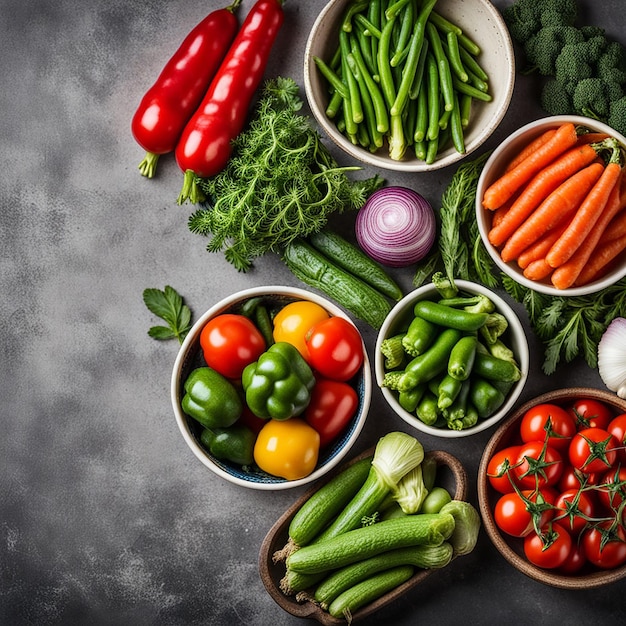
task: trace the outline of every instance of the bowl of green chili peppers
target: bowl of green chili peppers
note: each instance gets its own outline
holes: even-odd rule
[[[451,281],[437,273],[431,283],[418,288],[398,302],[386,319],[377,338],[374,361],[377,382],[390,407],[406,422],[422,432],[443,437],[464,437],[487,429],[505,417],[521,394],[527,378],[529,366],[529,348],[524,330],[516,314],[504,299],[480,284],[462,280]]]
[[[320,13],[309,35],[304,56],[304,85],[312,113],[330,139],[352,157],[376,167],[400,171],[417,172],[446,167],[460,160],[483,144],[500,124],[510,104],[515,80],[515,58],[511,38],[500,13],[490,2],[482,0],[389,0],[331,0]]]

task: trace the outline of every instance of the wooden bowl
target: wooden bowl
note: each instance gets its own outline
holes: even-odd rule
[[[566,589],[590,589],[613,583],[626,577],[626,565],[612,570],[599,570],[567,575],[536,567],[525,558],[522,545],[523,540],[514,538],[500,532],[493,517],[494,506],[499,494],[491,487],[487,478],[487,466],[490,459],[496,451],[515,443],[515,438],[519,428],[519,422],[526,411],[540,403],[551,403],[564,406],[578,398],[595,399],[615,408],[615,415],[626,412],[626,400],[621,399],[615,394],[607,391],[590,388],[566,388],[545,393],[523,404],[502,424],[489,441],[483,453],[479,467],[477,484],[479,505],[484,527],[493,544],[508,562],[528,577],[550,586]]]
[[[285,562],[274,563],[273,554],[284,547],[287,542],[289,525],[294,515],[308,498],[336,475],[358,460],[374,454],[376,448],[372,447],[339,468],[314,486],[285,511],[268,532],[261,545],[259,557],[259,570],[261,579],[268,592],[278,605],[293,616],[314,619],[327,626],[345,626],[345,620],[334,617],[310,601],[298,602],[294,596],[287,596],[279,588],[280,579],[285,575]],[[453,494],[453,499],[465,500],[467,495],[467,475],[461,463],[452,455],[443,451],[426,452],[425,457],[435,458],[438,468],[437,483],[447,488]],[[393,601],[420,583],[437,570],[419,570],[405,583],[373,602],[359,609],[352,617],[352,622],[365,618]]]

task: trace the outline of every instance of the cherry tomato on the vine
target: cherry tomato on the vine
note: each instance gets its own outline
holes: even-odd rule
[[[603,569],[612,569],[620,566],[626,563],[626,531],[622,525],[609,521],[605,521],[599,523],[592,528],[583,532],[582,539],[586,557],[591,563]]]
[[[542,441],[548,440],[548,445],[561,452],[567,448],[571,439],[576,432],[576,422],[572,415],[560,406],[549,403],[541,403],[531,408],[523,415],[520,425],[520,434],[523,442]]]
[[[562,524],[558,522],[554,522],[542,529],[539,535],[534,531],[524,538],[524,552],[528,560],[536,566],[546,569],[552,569],[560,567],[567,559],[571,551],[572,545],[572,540],[570,535]]]
[[[580,532],[594,516],[595,511],[594,502],[589,492],[583,491],[579,489],[569,489],[560,493],[555,503],[555,514],[554,521],[559,521],[568,531],[574,535],[578,535]]]
[[[348,381],[358,372],[364,361],[364,351],[361,337],[355,326],[343,317],[334,316],[316,323],[306,334],[306,345],[309,355],[309,364],[323,376],[337,381]]]
[[[619,446],[618,456],[622,463],[622,464],[626,465],[626,412],[613,418],[605,429],[617,439]]]
[[[247,365],[257,360],[266,348],[266,343],[261,333],[251,320],[244,315],[224,313],[211,318],[203,328],[200,335],[200,344],[203,351],[204,358],[208,366],[230,379],[240,378],[243,370]]]
[[[518,484],[513,471],[513,467],[517,461],[520,446],[514,445],[502,449],[494,453],[489,462],[487,468],[487,478],[492,487],[497,491],[504,494],[514,491],[513,485]]]
[[[345,382],[326,379],[318,379],[311,393],[311,400],[303,415],[307,423],[313,427],[320,435],[320,447],[324,447],[331,442],[344,431],[358,408],[358,395],[354,388]]]
[[[576,420],[578,430],[589,428],[599,428],[606,429],[613,416],[613,414],[608,406],[602,402],[591,398],[582,398],[575,401],[570,408],[570,412]]]
[[[610,468],[615,462],[617,455],[618,442],[613,436],[604,429],[596,428],[588,428],[580,431],[574,436],[570,444],[569,451],[569,459],[572,465],[577,469],[585,473],[592,473],[603,472]]]
[[[603,477],[597,489],[599,500],[606,510],[615,512],[624,500],[626,500],[626,466],[616,466],[613,468],[609,469]]]
[[[573,542],[570,552],[566,560],[558,568],[561,573],[566,574],[573,574],[579,572],[584,567],[587,562],[583,546],[578,542]]]
[[[552,506],[556,499],[556,493],[550,489],[546,489],[539,492],[531,490],[516,491],[502,495],[496,503],[494,511],[494,518],[498,528],[509,535],[517,537],[524,537],[534,530],[535,526],[541,529],[553,516]]]
[[[539,441],[531,441],[520,446],[518,457],[514,471],[517,481],[522,487],[530,489],[540,488],[546,485],[551,486],[556,485],[562,473],[564,464],[561,454],[555,449]]]

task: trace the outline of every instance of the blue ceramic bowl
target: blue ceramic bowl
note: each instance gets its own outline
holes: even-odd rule
[[[315,481],[336,466],[345,456],[351,448],[362,430],[370,405],[372,384],[369,360],[364,346],[364,364],[354,380],[359,399],[358,410],[343,434],[328,448],[321,450],[316,469],[309,475],[299,480],[289,480],[271,475],[255,467],[244,469],[239,465],[216,459],[200,443],[201,426],[181,409],[181,401],[184,394],[184,382],[192,369],[204,364],[199,339],[202,329],[209,320],[217,315],[228,312],[235,312],[249,299],[259,297],[267,298],[273,303],[285,305],[296,300],[307,300],[319,304],[333,316],[340,316],[352,322],[344,311],[323,297],[302,289],[278,286],[269,286],[247,289],[236,293],[215,304],[193,325],[179,351],[174,366],[171,381],[171,399],[177,423],[184,439],[195,455],[204,465],[220,477],[241,486],[261,490],[281,490],[300,486]]]

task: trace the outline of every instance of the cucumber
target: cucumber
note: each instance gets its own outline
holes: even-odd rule
[[[354,463],[336,476],[314,493],[297,511],[289,525],[289,538],[298,546],[303,546],[309,544],[345,506],[354,496],[365,482],[370,470],[372,457],[369,456]]]
[[[283,260],[291,272],[304,283],[321,291],[344,307],[358,318],[367,323],[377,330],[382,326],[385,318],[391,310],[391,304],[382,294],[363,281],[335,265],[326,257],[302,240],[295,240],[288,245],[284,251]]]
[[[309,236],[308,240],[311,245],[338,266],[361,279],[382,293],[395,301],[399,301],[404,295],[401,289],[382,267],[356,246],[336,233],[329,230],[323,230]]]
[[[329,607],[328,611],[333,617],[342,618],[347,618],[351,616],[361,607],[373,601],[407,581],[413,574],[413,566],[399,566],[377,574],[345,591],[336,598]]]
[[[376,524],[355,529],[331,538],[305,546],[294,552],[287,559],[287,567],[293,571],[310,574],[320,573],[339,568],[393,549],[418,545],[440,545],[451,536],[455,526],[455,520],[451,514],[419,514],[382,521]]]

